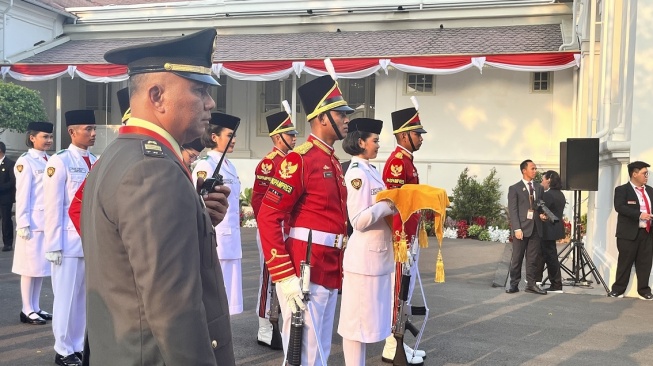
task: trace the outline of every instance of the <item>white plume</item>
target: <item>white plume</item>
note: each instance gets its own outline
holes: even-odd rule
[[[419,105],[416,97],[415,96],[411,96],[410,99],[413,104],[415,109],[418,111],[419,109]]]
[[[287,100],[283,100],[282,103],[283,106],[287,114],[289,115],[293,114],[290,112],[292,112],[289,104]]]
[[[337,80],[337,76],[332,61],[328,58],[327,57],[324,61],[324,62],[326,69],[333,80]]]

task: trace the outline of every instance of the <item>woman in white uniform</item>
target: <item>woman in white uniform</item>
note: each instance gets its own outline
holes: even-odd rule
[[[217,243],[217,251],[221,266],[231,315],[241,313],[243,309],[242,282],[242,271],[241,266],[242,254],[240,224],[240,208],[239,204],[240,188],[240,182],[234,166],[226,156],[220,168],[224,185],[231,189],[231,193],[228,198],[229,207],[223,221],[215,227]],[[201,137],[203,146],[210,149],[205,157],[197,161],[192,176],[195,185],[198,178],[206,179],[212,176],[223,154],[233,152],[235,144],[235,133],[241,118],[221,113],[212,113],[210,123]],[[230,144],[229,142],[230,136],[234,136]]]
[[[366,344],[382,341],[391,334],[392,291],[392,276],[394,264],[391,229],[384,218],[395,213],[394,206],[388,201],[375,202],[376,194],[385,189],[381,174],[368,161],[377,157],[379,146],[379,137],[382,127],[382,121],[364,118],[350,120],[348,133],[343,142],[343,150],[353,156],[345,176],[348,214],[353,230],[344,253],[342,295],[338,332],[343,338],[343,348],[346,366],[365,365],[365,356]]]
[[[21,322],[29,324],[41,325],[52,319],[52,315],[42,310],[39,305],[39,300],[43,277],[51,276],[51,264],[45,259],[44,240],[44,197],[42,179],[46,164],[49,157],[46,152],[51,146],[53,139],[53,124],[46,122],[30,122],[26,137],[26,145],[31,148],[19,158],[15,164],[14,171],[16,178],[16,219],[17,235],[12,272],[21,275],[21,287],[22,309],[20,316]]]

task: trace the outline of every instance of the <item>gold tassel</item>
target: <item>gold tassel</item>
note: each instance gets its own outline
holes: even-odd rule
[[[419,236],[418,239],[420,248],[428,248],[428,236],[424,224],[422,224],[419,232]]]
[[[403,263],[407,261],[407,241],[405,232],[402,227],[401,235],[397,230],[394,235],[399,238],[394,242],[394,252],[395,262]]]
[[[441,252],[441,248],[440,250],[437,258],[436,267],[435,282],[437,283],[441,283],[445,282],[445,277],[444,266]]]

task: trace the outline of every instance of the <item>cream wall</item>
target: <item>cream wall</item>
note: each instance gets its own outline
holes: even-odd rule
[[[6,28],[3,29],[3,20],[0,16],[0,47],[2,59],[12,59],[12,55],[34,48],[34,44],[41,41],[49,42],[59,35],[63,33],[63,16],[22,1],[14,1],[0,0],[0,12],[7,12],[7,17]]]

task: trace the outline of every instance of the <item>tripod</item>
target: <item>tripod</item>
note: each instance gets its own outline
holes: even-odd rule
[[[559,255],[560,268],[566,272],[570,277],[563,284],[567,286],[582,286],[591,288],[592,281],[588,279],[590,275],[593,275],[596,282],[602,284],[607,294],[609,290],[605,282],[599,273],[593,261],[587,252],[581,239],[581,191],[575,189],[574,196],[573,236],[570,243],[562,249]],[[573,255],[571,269],[563,264],[571,255]]]

